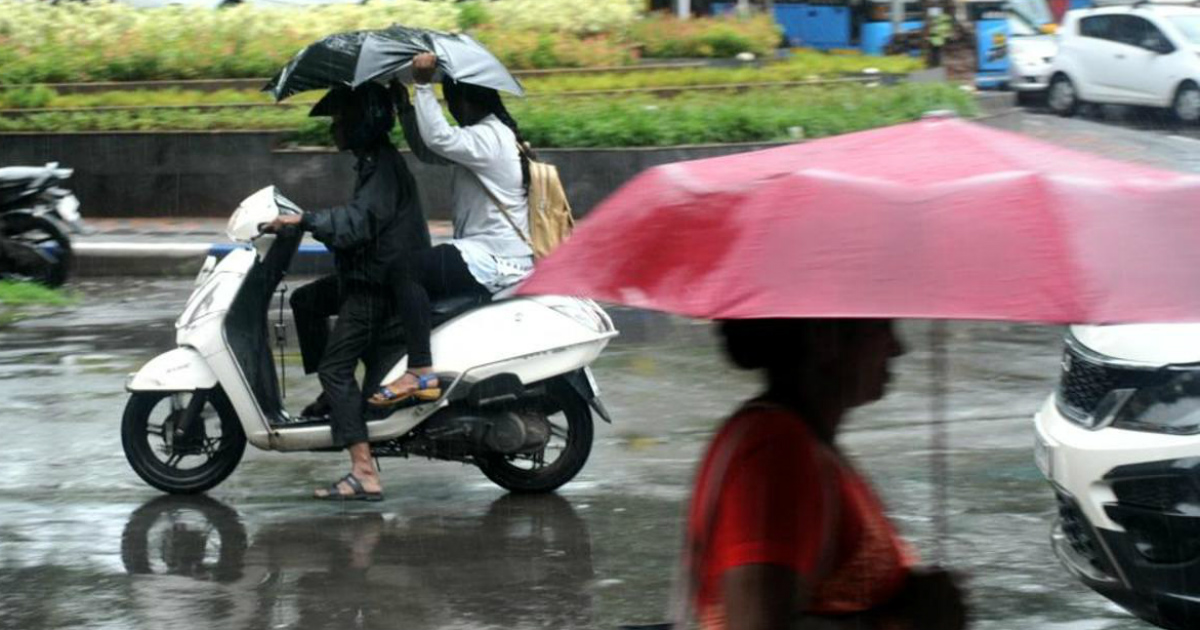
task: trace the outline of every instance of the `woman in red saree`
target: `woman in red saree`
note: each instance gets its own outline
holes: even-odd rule
[[[841,453],[834,439],[847,410],[882,398],[889,378],[888,363],[904,351],[889,320],[730,320],[721,325],[728,353],[738,367],[765,370],[767,391],[741,408],[722,428],[711,445],[698,474],[688,521],[689,569],[692,576],[692,606],[706,630],[763,630],[813,628],[855,628],[885,630],[958,630],[966,626],[962,596],[952,578],[944,571],[915,569],[915,556],[893,527],[868,482]]]

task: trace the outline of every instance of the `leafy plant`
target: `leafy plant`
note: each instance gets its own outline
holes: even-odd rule
[[[42,305],[57,306],[63,306],[75,303],[77,298],[67,294],[60,290],[52,289],[33,282],[6,280],[0,280],[0,304],[8,306]]]
[[[699,56],[723,57],[746,51],[765,55],[779,43],[779,31],[770,17],[676,19],[665,16],[643,18],[641,0],[519,0],[374,0],[366,4],[285,7],[243,4],[219,10],[175,6],[146,10],[108,1],[48,3],[25,0],[0,0],[0,84],[51,82],[260,77],[270,76],[303,46],[332,32],[381,28],[396,22],[442,30],[471,29],[512,68],[578,67],[632,63],[639,48],[649,57]]]
[[[650,58],[707,57],[730,57],[743,52],[749,52],[760,56],[767,54],[779,45],[782,31],[770,16],[758,14],[746,17],[728,16],[688,20],[678,20],[666,15],[650,16],[632,26],[630,30],[630,38],[642,47],[642,56]]]
[[[745,84],[800,81],[860,73],[868,68],[890,73],[905,73],[921,69],[921,60],[906,56],[879,57],[800,51],[786,61],[770,64],[727,67],[645,70],[634,72],[610,72],[526,77],[522,82],[530,96],[637,88],[694,87],[728,84]],[[257,90],[223,90],[208,92],[175,88],[155,90],[117,90],[61,95],[44,86],[0,89],[0,108],[73,108],[119,106],[169,106],[243,104],[271,104],[271,96]],[[312,92],[293,96],[288,103],[307,103],[315,101],[321,94]],[[587,59],[604,66],[603,51]],[[575,59],[552,48],[547,54],[561,55],[555,60]],[[576,40],[585,45],[591,40]]]
[[[491,17],[487,9],[481,0],[470,0],[460,4],[459,8],[458,23],[459,29],[468,30],[487,23],[491,21]]]
[[[604,99],[511,99],[507,105],[520,123],[523,135],[538,147],[612,147],[785,140],[794,137],[797,128],[810,138],[869,128],[918,118],[932,109],[953,109],[966,116],[975,113],[974,98],[956,87],[943,84],[906,84],[893,87],[871,87],[854,85],[832,88],[798,88],[763,90],[741,93],[691,93],[668,99],[643,95]],[[329,145],[327,124],[307,117],[304,108],[256,108],[251,110],[209,111],[186,108],[178,110],[141,110],[106,112],[52,112],[0,119],[0,131],[49,131],[53,132],[139,130],[276,130],[286,132],[286,140],[300,144]]]

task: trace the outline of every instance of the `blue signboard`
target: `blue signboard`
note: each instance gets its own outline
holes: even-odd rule
[[[1007,15],[1001,12],[999,16],[985,15],[975,22],[977,44],[978,74],[976,83],[982,87],[1002,83],[1006,80],[1009,68],[1008,50],[1009,26]]]
[[[839,0],[814,0],[806,3],[790,3],[776,2],[774,6],[775,20],[782,28],[790,46],[803,46],[821,49],[848,48],[852,47],[851,26],[851,8]],[[736,4],[732,2],[715,2],[710,5],[715,13],[727,13],[736,10]]]
[[[892,27],[891,22],[879,21],[863,23],[860,29],[860,41],[861,49],[864,53],[874,55],[883,55],[887,45],[892,39]],[[904,21],[901,26],[901,32],[917,31],[923,28],[923,21]]]

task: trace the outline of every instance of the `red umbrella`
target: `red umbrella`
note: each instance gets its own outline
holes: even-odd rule
[[[544,261],[520,291],[527,294],[568,294],[704,318],[791,317],[883,317],[1078,322],[1176,321],[1200,319],[1200,177],[1104,159],[955,119],[928,120],[756,152],[656,167],[639,175],[598,206],[570,239]]]

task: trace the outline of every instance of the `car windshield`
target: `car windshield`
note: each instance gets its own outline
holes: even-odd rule
[[[1172,16],[1168,18],[1172,25],[1182,33],[1189,43],[1196,44],[1200,44],[1200,15],[1181,15],[1179,16]]]
[[[1016,14],[1010,14],[1008,24],[1011,36],[1016,37],[1033,36],[1041,33],[1028,22]]]
[[[1052,23],[1054,19],[1047,2],[1044,0],[1012,0],[1006,5],[1010,10],[1024,18],[1028,22],[1039,25],[1043,24]]]
[[[1009,14],[1009,21],[1010,35],[1015,37],[1032,36],[1041,34],[1040,26],[1053,22],[1053,17],[1045,0],[1013,0],[1006,4]]]

